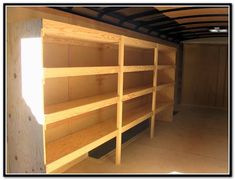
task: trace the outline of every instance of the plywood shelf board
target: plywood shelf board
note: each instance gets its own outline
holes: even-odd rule
[[[149,86],[138,87],[136,88],[132,88],[124,90],[124,92],[123,99],[121,100],[125,101],[138,97],[152,93],[154,88],[149,85]]]
[[[113,74],[118,73],[119,69],[118,66],[109,66],[105,67],[75,67],[57,68],[44,68],[44,78],[49,78],[66,77],[76,76],[93,75],[109,74]]]
[[[147,65],[143,66],[124,66],[123,68],[125,73],[126,72],[136,72],[149,71],[153,71],[155,67],[152,65]]]
[[[123,117],[123,123],[122,132],[124,132],[133,127],[137,125],[147,119],[151,117],[153,113],[152,114],[151,108],[151,104],[143,104],[142,106],[126,112],[124,112]]]
[[[67,102],[57,104],[53,105],[48,105],[50,106],[45,107],[45,120],[46,118],[45,124],[53,123],[64,119],[79,115],[80,114],[92,111],[100,108],[109,106],[117,103],[118,98],[117,97],[116,93],[111,93],[107,94],[99,95],[96,96],[84,98],[78,100],[74,100]]]
[[[105,142],[115,137],[116,135],[116,124],[112,121],[114,120],[107,120],[88,127],[75,133],[69,135],[55,141],[46,144],[46,156],[47,162],[46,160],[48,171],[52,171],[58,168],[63,164],[65,164],[69,162],[71,158],[71,155],[73,160],[76,156],[76,158],[86,153],[92,149],[100,145],[99,139],[100,140],[105,137]]]
[[[170,69],[174,69],[177,67],[174,65],[158,65],[157,70],[163,70]]]

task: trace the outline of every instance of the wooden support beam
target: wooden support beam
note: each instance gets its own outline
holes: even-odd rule
[[[118,66],[119,64],[118,82],[118,94],[117,111],[117,129],[116,146],[116,165],[120,165],[121,161],[121,154],[122,136],[122,123],[123,105],[122,99],[123,97],[123,93],[124,75],[124,39],[122,36],[119,43]]]
[[[157,73],[158,57],[158,48],[154,48],[154,63],[155,69],[154,67],[153,83],[154,90],[152,96],[152,111],[155,112],[156,106],[156,95],[157,79]],[[150,138],[153,138],[154,136],[155,119],[155,114],[154,112],[151,118],[150,131]]]

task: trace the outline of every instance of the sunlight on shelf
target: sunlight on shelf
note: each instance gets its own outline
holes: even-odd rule
[[[41,67],[43,66],[42,61],[42,42],[41,38],[22,38],[21,41],[21,78],[22,96],[25,102],[30,109],[35,118],[39,124],[43,124],[44,115],[43,110],[43,89],[42,84],[43,72]]]

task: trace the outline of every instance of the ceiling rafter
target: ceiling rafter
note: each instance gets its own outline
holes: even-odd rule
[[[217,23],[227,23],[227,21],[197,21],[195,22],[189,22],[185,23],[177,24],[172,23],[172,27],[170,24],[170,26],[168,25],[164,25],[166,24],[157,26],[152,26],[152,28],[161,28],[162,30],[164,29],[177,27],[182,26],[197,24],[202,24]]]
[[[227,23],[227,21],[200,21],[196,22],[191,22],[179,24],[177,25],[167,26],[163,27],[165,26],[162,26],[158,27],[160,26],[152,27],[153,31],[155,27],[156,28],[161,28],[160,32],[165,31],[166,29],[170,30],[175,29],[179,27],[183,27],[187,25],[202,24],[211,24],[215,23],[216,24],[223,23]]]
[[[108,8],[103,8],[99,14],[98,13],[98,18],[102,18],[105,14],[107,15],[109,13],[114,12],[125,8],[129,8],[127,7],[106,7]]]
[[[124,16],[119,13],[111,12],[107,14],[108,16],[119,19],[121,21],[126,18],[124,17],[126,16]],[[165,39],[164,40],[168,39],[168,36],[167,38],[163,38],[163,37],[159,35],[161,35],[158,31],[154,31],[158,34],[153,35],[152,33],[152,35],[161,39]],[[135,21],[130,21],[128,22],[134,25],[134,26],[138,26],[139,24],[139,22]],[[96,11],[98,14],[100,11],[100,10],[96,8],[88,8],[88,9]],[[151,34],[147,32],[148,33],[138,30],[133,29],[135,30],[135,31],[149,35]],[[123,25],[117,24],[114,25],[119,26],[133,30],[132,28],[129,28],[125,26],[122,24]],[[146,27],[147,29],[151,27]],[[174,40],[173,36],[172,39]],[[98,16],[97,18],[99,19]],[[102,19],[101,17],[100,19]]]
[[[219,35],[214,34],[210,35],[202,35],[187,37],[180,40],[182,41],[189,40],[193,39],[204,38],[219,37],[227,37],[227,35],[221,35],[223,34]]]
[[[220,35],[223,34],[227,34],[227,32],[217,33],[215,33],[207,31],[202,32],[204,31],[200,32],[196,32],[192,33],[182,34],[183,36],[181,37],[185,37],[193,35],[205,35],[203,34],[207,35],[216,34]]]
[[[142,17],[147,16],[160,14],[167,13],[175,11],[189,10],[192,9],[199,9],[212,8],[216,8],[214,7],[179,7],[181,8],[176,8],[164,10],[160,11],[156,9],[158,8],[155,8],[155,10],[151,10],[139,13],[134,14],[126,17],[126,19],[119,23],[121,24],[128,21],[136,19]],[[218,8],[220,8],[219,6]]]
[[[186,16],[181,16],[173,18],[169,18],[168,16],[168,18],[164,17],[162,18],[158,18],[148,21],[138,21],[142,23],[140,24],[142,25],[138,26],[138,28],[143,27],[146,25],[152,25],[158,23],[162,21],[167,21],[166,25],[168,23],[172,23],[170,22],[181,19],[185,19],[203,17],[220,17],[229,16],[226,14],[202,14],[198,15],[194,15]]]
[[[188,31],[195,32],[190,30],[199,30],[197,29],[201,30],[199,29],[203,30],[202,29],[206,30],[204,29],[208,30],[214,28],[214,26],[199,26],[197,27],[187,28],[180,30],[176,31],[172,31],[168,33],[165,33],[171,35],[185,33],[186,30],[186,32]],[[226,29],[229,27],[227,26],[217,26],[220,27],[222,29]]]

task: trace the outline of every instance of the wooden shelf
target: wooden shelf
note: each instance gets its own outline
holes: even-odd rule
[[[43,38],[45,39],[48,37],[58,37],[62,39],[67,39],[67,41],[75,39],[79,39],[83,40],[99,42],[104,43],[118,43],[120,39],[120,35],[118,35],[111,33],[106,32],[88,28],[83,27],[66,23],[59,22],[51,20],[45,19],[43,19],[42,22],[43,26],[42,31]]]
[[[157,70],[172,69],[173,69],[177,67],[174,65],[158,65],[157,68]]]
[[[156,114],[168,108],[168,107],[173,105],[173,102],[158,102],[156,103],[156,107],[155,114]]]
[[[57,140],[46,144],[46,157],[47,161],[46,164],[47,172],[53,172],[53,171],[67,163],[68,163],[84,154],[104,143],[110,140],[116,136],[116,123],[114,123],[114,120],[107,120],[94,125],[90,126],[75,133],[69,135]]]
[[[163,84],[159,83],[157,86],[157,89],[158,91],[168,87],[170,87],[174,86],[174,83],[161,83]]]
[[[151,49],[157,47],[157,43],[152,42],[139,39],[137,39],[129,37],[124,36],[123,38],[124,38],[125,45],[133,47],[143,48],[147,49]]]
[[[143,66],[124,66],[123,69],[124,72],[134,72],[149,71],[153,71],[154,69],[154,65],[145,65]]]
[[[153,92],[153,87],[149,86],[142,86],[144,87],[132,88],[124,90],[123,101],[125,101],[141,96],[146,95]]]
[[[151,104],[145,104],[138,108],[136,108],[125,113],[124,113],[123,117],[122,132],[124,132],[133,127],[137,125],[147,119],[151,117],[153,113],[152,114],[151,108]]]
[[[108,66],[106,67],[75,67],[57,68],[44,68],[44,78],[48,78],[65,77],[77,76],[92,75],[107,74],[111,74],[118,73],[119,69],[119,67],[117,66]]]
[[[99,95],[91,97],[84,98],[67,102],[57,104],[53,105],[48,105],[50,106],[45,107],[45,124],[49,124],[52,123],[68,118],[84,113],[92,111],[101,108],[112,105],[116,103],[117,103],[118,98],[116,94],[117,93],[108,93],[110,94]]]

